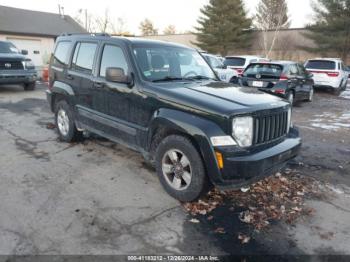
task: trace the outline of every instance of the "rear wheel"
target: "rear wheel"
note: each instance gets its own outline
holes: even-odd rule
[[[73,113],[69,105],[65,100],[61,100],[56,104],[55,111],[55,121],[56,125],[59,135],[60,140],[66,142],[72,142],[80,140],[83,137],[82,132],[78,131],[75,125]]]
[[[309,102],[312,102],[313,100],[314,93],[314,89],[312,86],[309,92],[309,96],[307,100],[305,101]]]
[[[203,194],[207,193],[209,189],[209,182],[207,178],[203,162],[201,157],[197,150],[193,145],[190,140],[182,136],[176,135],[170,135],[163,140],[159,145],[156,152],[156,168],[159,179],[161,183],[169,195],[182,202],[188,202],[196,200]]]
[[[31,91],[35,90],[36,86],[36,83],[34,82],[30,83],[28,83],[24,84],[24,90],[27,91]]]

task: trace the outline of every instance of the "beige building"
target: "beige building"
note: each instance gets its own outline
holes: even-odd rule
[[[55,40],[61,33],[85,33],[86,31],[76,22],[70,16],[51,13],[33,11],[3,6],[0,6],[0,41],[10,41],[19,49],[28,51],[28,56],[34,63],[39,68],[47,63],[53,50]]]
[[[283,60],[292,60],[302,62],[310,58],[325,56],[336,57],[336,54],[317,54],[308,52],[302,49],[302,46],[310,47],[314,47],[314,43],[309,39],[305,37],[306,29],[286,29],[278,32],[272,31],[262,32],[264,31],[254,31],[252,45],[242,50],[231,50],[228,55],[257,55],[265,57],[269,50],[268,50],[274,38],[275,40],[274,46],[269,55],[269,58]],[[146,36],[150,39],[154,39],[182,44],[190,47],[197,48],[195,44],[196,42],[196,35],[192,34],[178,34],[174,35],[168,35]]]

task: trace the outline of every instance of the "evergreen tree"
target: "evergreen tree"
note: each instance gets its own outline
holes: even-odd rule
[[[251,37],[249,30],[251,27],[251,19],[247,18],[247,14],[243,4],[242,0],[210,0],[209,4],[205,6],[201,9],[202,16],[198,20],[199,26],[194,29],[196,29],[197,41],[195,44],[202,49],[212,53],[219,53],[224,56],[231,50],[249,46]]]
[[[325,55],[329,52],[333,52],[339,56],[346,62],[350,52],[350,0],[319,0],[312,6],[316,15],[314,23],[313,23],[307,27],[310,31],[309,33],[305,33],[305,36],[314,41],[316,48],[303,48],[309,51],[319,52]]]
[[[285,28],[289,28],[290,23],[288,12],[288,6],[285,0],[260,0],[257,9],[257,13],[255,19],[256,27],[263,30],[268,30]]]

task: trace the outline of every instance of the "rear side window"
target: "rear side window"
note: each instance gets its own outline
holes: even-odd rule
[[[63,41],[65,42],[58,42],[56,46],[56,50],[55,50],[53,63],[56,65],[67,65],[68,63],[68,57],[69,57],[68,53],[70,48],[71,42],[67,41]]]
[[[117,46],[111,45],[105,45],[103,52],[100,69],[100,74],[101,78],[106,76],[106,70],[108,67],[123,68],[125,75],[128,71],[128,65],[124,54],[121,48]]]
[[[93,68],[94,59],[97,48],[97,43],[86,43],[82,42],[77,44],[75,50],[72,63],[72,69],[86,73],[91,73]]]
[[[329,70],[335,70],[336,68],[336,63],[334,61],[320,60],[309,60],[306,65],[306,68],[311,69]]]
[[[246,61],[246,59],[245,58],[233,57],[229,57],[231,58],[226,58],[224,62],[225,66],[232,66],[243,67],[245,65]]]
[[[282,65],[272,64],[253,64],[249,65],[244,73],[244,76],[247,77],[256,77],[256,75],[260,75],[262,79],[273,78],[279,79],[281,75],[283,70],[283,66]]]

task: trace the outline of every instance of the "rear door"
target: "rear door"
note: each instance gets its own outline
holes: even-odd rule
[[[297,64],[290,64],[289,66],[289,70],[288,81],[289,89],[293,89],[294,90],[295,98],[298,99],[302,99],[304,95],[302,88],[303,88],[303,79],[300,78],[299,72]]]
[[[301,85],[300,89],[302,93],[303,98],[305,99],[309,97],[309,93],[310,91],[313,87],[313,80],[310,78],[308,73],[304,67],[300,64],[298,64],[299,77],[300,81],[300,85]]]
[[[99,96],[93,92],[93,70],[96,58],[98,47],[98,42],[92,41],[77,41],[74,47],[73,54],[71,61],[70,67],[67,71],[66,80],[74,90],[76,99],[76,104],[78,109],[80,121],[85,124],[92,125],[91,119],[93,118],[94,111],[101,110],[98,105],[104,104],[103,97]]]

